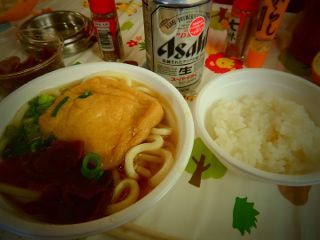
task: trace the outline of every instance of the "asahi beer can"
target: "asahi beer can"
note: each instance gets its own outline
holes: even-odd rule
[[[149,69],[162,76],[170,82],[184,95],[195,92],[196,87],[198,86],[201,80],[204,65],[205,51],[209,26],[210,16],[212,4],[210,0],[143,0],[143,7],[144,25],[146,49],[146,64]]]

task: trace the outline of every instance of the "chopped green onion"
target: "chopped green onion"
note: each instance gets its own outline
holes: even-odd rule
[[[56,116],[58,112],[61,108],[67,101],[69,98],[69,96],[65,96],[55,107],[51,114],[52,117],[56,117]]]
[[[40,130],[40,126],[37,124],[31,122],[27,122],[22,124],[21,128],[23,132],[22,133],[27,141],[30,142],[35,139],[37,138],[41,138],[42,134]]]
[[[36,138],[38,139],[33,139],[29,144],[28,142],[29,147],[29,151],[32,152],[36,152],[42,149],[44,149],[51,145],[56,139],[55,136],[51,135],[46,138],[42,137]]]
[[[89,90],[84,91],[80,96],[77,97],[83,99],[88,97],[88,96],[92,95],[92,92]]]
[[[8,138],[12,138],[16,136],[18,134],[19,130],[16,126],[12,125],[8,125],[5,130],[4,135],[4,136]]]
[[[56,98],[50,95],[40,95],[41,96],[38,96],[37,102],[39,105],[46,106],[50,106],[54,101],[55,99]]]
[[[101,157],[97,154],[92,152],[87,154],[86,155],[83,159],[81,169],[81,174],[86,178],[91,180],[92,179],[98,179],[103,175],[104,171]]]
[[[40,149],[40,148],[42,144],[42,139],[37,139],[33,141],[30,143],[30,150],[31,152],[35,152]]]
[[[37,120],[42,113],[52,105],[56,98],[50,95],[40,95],[29,101],[29,107],[24,116],[24,119],[29,118],[37,122]]]

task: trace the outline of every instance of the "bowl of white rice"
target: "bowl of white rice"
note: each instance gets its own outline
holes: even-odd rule
[[[284,72],[267,69],[241,69],[224,74],[209,80],[200,91],[195,102],[194,109],[195,124],[199,135],[209,149],[215,154],[217,158],[231,170],[245,174],[259,180],[282,185],[298,186],[320,184],[320,87],[300,77]]]

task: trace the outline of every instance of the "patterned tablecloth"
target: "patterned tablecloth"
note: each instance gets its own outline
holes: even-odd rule
[[[215,157],[204,145],[200,138],[196,136],[192,155],[185,171],[171,191],[153,207],[132,222],[135,224],[182,239],[197,239],[201,240],[210,239],[274,239],[304,239],[309,240],[320,239],[320,185],[306,187],[294,188],[259,182],[237,174],[229,170],[218,161]],[[212,17],[210,27],[204,73],[200,88],[208,81],[214,81],[215,77],[226,72],[244,67],[240,61],[224,57],[222,53],[228,19],[230,12],[230,6],[214,4],[212,10]],[[142,10],[142,2],[138,0],[117,0],[117,8],[125,50],[125,60],[143,67],[145,63],[145,49]],[[293,58],[286,49],[295,15],[291,14],[285,14],[277,39],[274,44],[264,67],[291,72],[308,78],[310,74],[310,69]],[[90,17],[87,0],[64,1],[60,0],[41,0],[33,11],[33,15],[48,11],[59,10],[69,10],[78,11]],[[64,59],[66,66],[81,63],[101,61],[96,43],[91,48],[78,54]],[[87,240],[113,239],[105,233],[100,235],[88,237]],[[0,239],[21,239],[3,231]],[[188,96],[187,100],[192,109],[194,96]],[[19,23],[14,22],[9,24],[14,25]]]

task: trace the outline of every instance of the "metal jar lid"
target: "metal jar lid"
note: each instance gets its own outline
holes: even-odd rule
[[[64,56],[70,56],[80,52],[92,46],[92,45],[96,40],[93,25],[90,19],[78,12],[72,11],[52,11],[54,12],[45,13],[31,18],[24,22],[20,27],[20,29],[38,28],[47,30],[49,32],[57,35],[61,37],[64,41]]]

